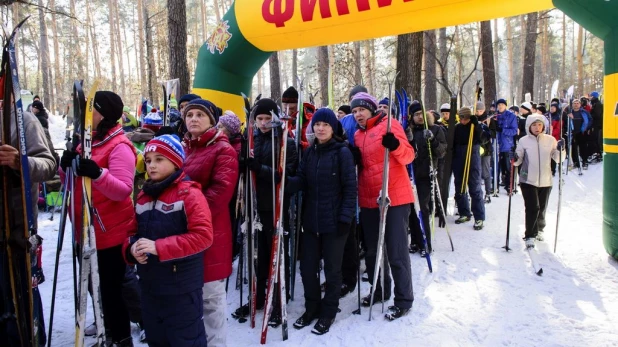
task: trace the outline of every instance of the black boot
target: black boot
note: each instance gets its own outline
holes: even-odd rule
[[[388,311],[385,315],[386,318],[391,321],[395,320],[407,314],[410,310],[411,309],[406,309],[395,306],[390,306]]]
[[[315,320],[316,316],[308,312],[305,312],[301,317],[297,319],[295,323],[293,324],[296,329],[301,329],[307,326],[308,326]]]
[[[319,335],[322,335],[328,332],[335,319],[333,318],[320,318],[312,330],[312,333]]]
[[[280,309],[277,310],[275,307],[272,312],[268,322],[268,326],[275,328],[276,328],[281,325],[282,321],[282,319]]]

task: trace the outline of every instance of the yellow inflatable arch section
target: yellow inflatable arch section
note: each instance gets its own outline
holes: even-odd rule
[[[604,193],[603,210],[604,216],[603,231],[605,248],[610,255],[618,259],[618,183],[613,177],[618,171],[618,27],[618,1],[598,0],[236,0],[199,52],[193,87],[193,92],[212,101],[223,109],[231,109],[240,115],[244,115],[241,93],[249,94],[254,75],[274,51],[340,43],[440,28],[497,18],[513,16],[557,7],[605,42],[605,81],[604,148],[606,153],[604,161]]]

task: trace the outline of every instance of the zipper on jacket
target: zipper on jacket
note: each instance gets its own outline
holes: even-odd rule
[[[105,233],[106,231],[106,230],[102,221],[99,214],[97,209],[93,207],[91,210],[92,213],[95,217],[97,221],[100,226],[102,232]]]
[[[319,194],[319,190],[320,184],[317,184],[316,187],[316,200],[315,198],[316,204],[315,202],[316,208],[316,213],[319,209],[319,201],[318,197],[320,196]],[[320,161],[321,159],[321,155],[317,150],[315,151],[318,157],[316,168],[316,177],[318,177]],[[319,227],[319,216],[316,216],[316,234],[320,234],[318,233]]]
[[[541,135],[540,133],[538,137],[537,135],[537,141],[538,159],[538,168],[539,173],[538,178],[538,185],[540,188],[541,184],[541,159],[540,144],[540,140],[539,136]]]

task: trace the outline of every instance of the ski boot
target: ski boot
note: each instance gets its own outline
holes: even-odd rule
[[[382,292],[377,290],[374,296],[373,304],[381,303],[382,301]],[[365,307],[369,307],[371,303],[371,294],[368,295],[362,298],[362,306]],[[385,293],[384,298],[384,302],[386,302],[390,299],[390,295],[389,293]]]
[[[275,310],[272,312],[270,317],[268,321],[268,326],[275,328],[279,327],[282,323],[282,319],[280,309],[278,310],[277,311],[275,307]]]
[[[474,230],[479,230],[483,229],[484,225],[484,221],[482,220],[476,220],[474,224]]]
[[[526,238],[525,241],[526,247],[527,249],[531,249],[535,248],[535,238]]]
[[[232,313],[232,317],[236,319],[244,318],[248,316],[250,312],[250,309],[249,304],[245,304],[237,309]]]
[[[295,323],[292,325],[297,329],[301,329],[305,327],[310,325],[316,317],[308,312],[305,312],[301,317],[297,319]]]
[[[467,222],[471,220],[471,217],[469,216],[462,216],[456,220],[455,221],[456,224],[461,224]]]
[[[544,231],[540,230],[537,235],[536,238],[537,241],[542,241],[540,242],[544,241]]]
[[[415,244],[413,244],[409,246],[409,253],[413,254],[418,252],[419,251],[419,247]]]
[[[386,318],[390,321],[396,320],[396,319],[400,318],[409,313],[410,309],[406,309],[397,307],[398,306],[390,306],[387,313],[385,314],[385,318]]]
[[[333,318],[320,318],[313,328],[311,332],[318,335],[322,335],[328,332],[335,319]]]
[[[488,194],[486,194],[484,200],[485,204],[487,204],[491,203],[491,196]]]

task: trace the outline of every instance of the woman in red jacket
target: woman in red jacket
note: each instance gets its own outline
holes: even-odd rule
[[[122,244],[129,234],[133,234],[137,228],[132,198],[134,173],[136,164],[136,153],[132,144],[124,134],[121,124],[117,123],[123,112],[123,102],[119,96],[109,91],[98,91],[94,97],[92,159],[77,158],[82,152],[81,145],[77,147],[77,152],[65,151],[61,160],[61,167],[64,172],[71,164],[76,168],[75,175],[92,178],[92,206],[98,218],[94,218],[94,223],[100,282],[101,297],[105,328],[110,331],[114,346],[133,346],[130,329],[130,322],[127,308],[122,297],[122,288],[126,267],[122,252]],[[73,192],[75,192],[75,216],[81,216],[82,196],[82,179],[78,176]],[[81,235],[75,235],[79,241]]]
[[[387,132],[387,115],[382,112],[377,112],[377,100],[367,93],[362,92],[355,95],[351,102],[352,113],[357,121],[359,129],[354,136],[355,145],[360,149],[363,170],[359,170],[358,185],[359,196],[358,201],[361,212],[361,221],[367,246],[366,261],[370,281],[373,281],[375,263],[378,246],[378,233],[380,222],[379,206],[377,202],[382,184],[385,149],[389,149],[389,176],[388,195],[390,199],[390,206],[387,210],[384,239],[384,245],[395,285],[394,290],[395,295],[394,306],[390,306],[386,317],[392,321],[408,313],[413,303],[413,293],[410,260],[407,245],[408,220],[414,198],[406,166],[412,162],[415,155],[414,150],[408,141],[401,125],[396,121],[391,121],[391,131]],[[369,306],[372,294],[374,303],[382,301],[382,290],[384,290],[384,299],[389,300],[391,293],[390,275],[385,270],[384,279],[384,288],[373,288],[371,292],[363,301],[364,306]]]
[[[188,131],[184,139],[186,158],[183,170],[192,180],[201,184],[203,193],[210,207],[213,224],[213,244],[204,254],[204,282],[203,293],[204,323],[209,346],[226,346],[226,303],[225,280],[232,272],[232,235],[230,214],[228,206],[233,196],[239,172],[239,166],[236,152],[230,144],[227,136],[216,127],[220,112],[216,106],[207,100],[197,99],[187,104],[183,110],[183,119]]]

